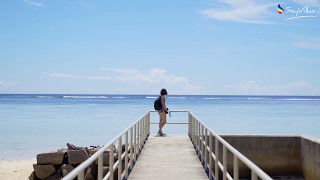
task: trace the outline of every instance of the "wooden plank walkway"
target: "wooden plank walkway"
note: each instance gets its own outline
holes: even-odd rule
[[[201,164],[193,146],[190,140],[188,135],[168,135],[164,137],[157,137],[154,135],[150,135],[132,171],[129,176],[128,180],[190,180],[209,180]]]

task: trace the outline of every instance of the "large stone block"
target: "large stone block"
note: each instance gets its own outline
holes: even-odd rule
[[[65,153],[61,152],[56,152],[54,153],[46,153],[38,154],[37,157],[37,164],[41,165],[52,164],[54,165],[58,165],[62,164],[65,156]]]
[[[67,152],[67,155],[69,164],[78,165],[80,164],[89,158],[88,154],[85,150],[81,149],[82,150],[71,150]]]
[[[56,173],[52,175],[47,178],[46,180],[61,180],[62,178],[62,176],[60,174]]]
[[[39,180],[39,178],[37,178],[34,171],[33,171],[28,178],[30,180]]]
[[[93,163],[86,169],[85,173],[86,171],[85,176],[85,180],[95,180],[97,176],[97,166]]]
[[[109,161],[110,163],[109,158],[110,160],[109,156],[110,158],[109,153],[109,152],[105,152],[103,155],[103,165],[105,166],[109,166]],[[115,162],[116,162],[118,158],[117,153],[113,153],[114,161]],[[98,158],[95,162],[96,166],[98,163]]]
[[[62,176],[64,177],[65,176],[73,170],[75,168],[70,164],[63,164],[61,167]]]
[[[109,171],[109,167],[107,166],[103,166],[103,177],[106,176]]]
[[[35,164],[33,165],[36,176],[41,179],[44,179],[48,178],[48,177],[56,172],[56,170],[54,166],[55,165],[39,165]]]

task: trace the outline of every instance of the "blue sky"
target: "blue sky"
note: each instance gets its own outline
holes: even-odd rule
[[[170,94],[217,94],[262,95],[320,95],[320,0],[268,1],[239,0],[197,1],[171,0],[151,1],[122,1],[32,0],[0,0],[0,93],[41,93],[126,94],[158,94],[160,89],[165,87]],[[283,14],[278,14],[277,9],[279,3],[284,10]],[[301,16],[313,16],[297,18]]]

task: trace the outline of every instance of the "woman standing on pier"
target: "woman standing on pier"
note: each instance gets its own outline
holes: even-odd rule
[[[162,129],[166,123],[166,114],[168,113],[168,109],[165,104],[165,95],[167,95],[167,93],[166,89],[162,89],[160,93],[161,96],[159,97],[161,102],[162,107],[159,111],[158,109],[159,119],[159,128],[158,135],[162,136],[167,135],[162,132]]]

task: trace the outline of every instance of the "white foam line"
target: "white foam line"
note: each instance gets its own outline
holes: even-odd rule
[[[167,97],[170,99],[186,99],[186,97]]]
[[[148,97],[148,96],[144,98],[149,99],[155,99],[159,97]]]
[[[63,96],[63,98],[71,98],[86,99],[92,99],[105,98],[109,98],[105,96]]]
[[[313,17],[318,17],[316,16],[296,16],[298,17],[294,17],[286,19],[284,20],[288,20],[300,18]]]
[[[209,100],[220,99],[224,99],[222,98],[203,98]]]

